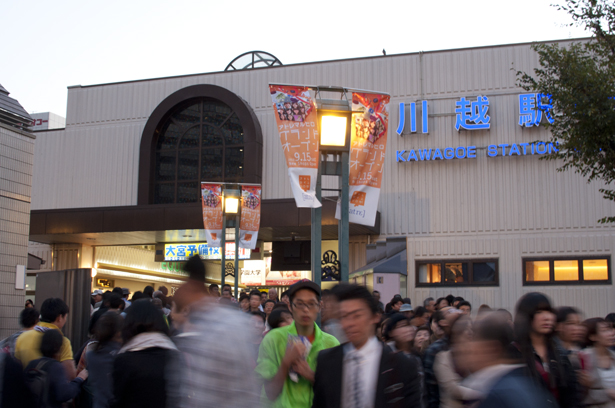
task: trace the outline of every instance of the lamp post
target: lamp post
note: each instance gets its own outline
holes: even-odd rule
[[[221,239],[221,285],[225,286],[226,262],[226,233],[227,223],[234,227],[235,240],[234,261],[234,288],[235,298],[238,298],[238,286],[239,282],[238,267],[239,238],[240,202],[241,191],[239,186],[234,184],[224,184],[223,189],[224,198],[223,213],[223,231]],[[228,216],[231,220],[226,220]]]
[[[349,272],[349,159],[352,113],[350,102],[346,99],[335,100],[329,99],[316,99],[318,118],[318,127],[320,138],[318,171],[316,187],[316,198],[321,201],[321,175],[339,176],[339,180],[341,208],[340,219],[338,223],[338,258],[340,262],[340,282],[348,282]],[[316,284],[321,285],[321,272],[322,207],[311,209],[311,233],[312,245],[311,260],[313,272],[313,279]],[[317,92],[337,92],[345,96],[346,92],[345,88],[319,87]],[[333,156],[334,160],[330,161],[329,155]]]

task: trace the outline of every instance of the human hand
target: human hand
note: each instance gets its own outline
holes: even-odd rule
[[[296,362],[292,365],[293,370],[298,374],[309,381],[313,383],[314,381],[314,373],[306,360],[301,359]]]
[[[88,378],[89,374],[87,370],[88,369],[84,369],[78,374],[77,378],[80,378],[85,381]]]
[[[300,343],[294,343],[286,352],[282,363],[289,367],[298,361],[303,360],[303,356],[306,350],[305,344]]]
[[[584,370],[578,370],[577,373],[577,378],[580,384],[585,387],[587,388],[591,388],[592,384],[592,379],[588,372]]]

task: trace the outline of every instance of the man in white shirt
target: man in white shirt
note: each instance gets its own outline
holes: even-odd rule
[[[384,408],[421,407],[421,391],[419,371],[415,359],[411,359],[400,353],[395,353],[387,346],[378,341],[375,335],[375,327],[379,320],[378,306],[374,298],[364,286],[344,284],[333,290],[340,302],[340,322],[348,340],[346,344],[323,351],[319,354],[315,376],[313,408]]]

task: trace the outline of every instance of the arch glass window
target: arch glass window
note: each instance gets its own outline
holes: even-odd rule
[[[175,108],[159,127],[159,133],[155,148],[154,204],[186,203],[199,201],[200,181],[244,182],[244,131],[237,115],[228,105],[213,99],[202,98],[184,103]]]

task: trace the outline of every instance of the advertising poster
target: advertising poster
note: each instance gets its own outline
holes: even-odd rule
[[[223,228],[222,188],[222,184],[212,183],[201,183],[202,208],[204,227],[206,234],[208,248],[221,247],[221,236]]]
[[[274,85],[270,85],[270,91],[273,103],[273,107],[281,142],[287,165],[293,193],[297,207],[319,208],[322,204],[315,198],[315,191],[319,153],[319,141],[317,129],[317,116],[315,104],[306,87]]]
[[[349,156],[349,193],[350,197],[349,208],[349,221],[358,224],[374,226],[376,217],[379,197],[382,180],[387,138],[389,113],[388,108],[390,99],[389,95],[354,92],[352,98],[353,124],[351,134],[351,148]],[[337,203],[336,218],[340,220],[341,202]]]
[[[261,186],[256,186],[242,185],[241,210],[239,247],[242,248],[255,249],[257,241],[258,233],[260,227],[261,205]]]

